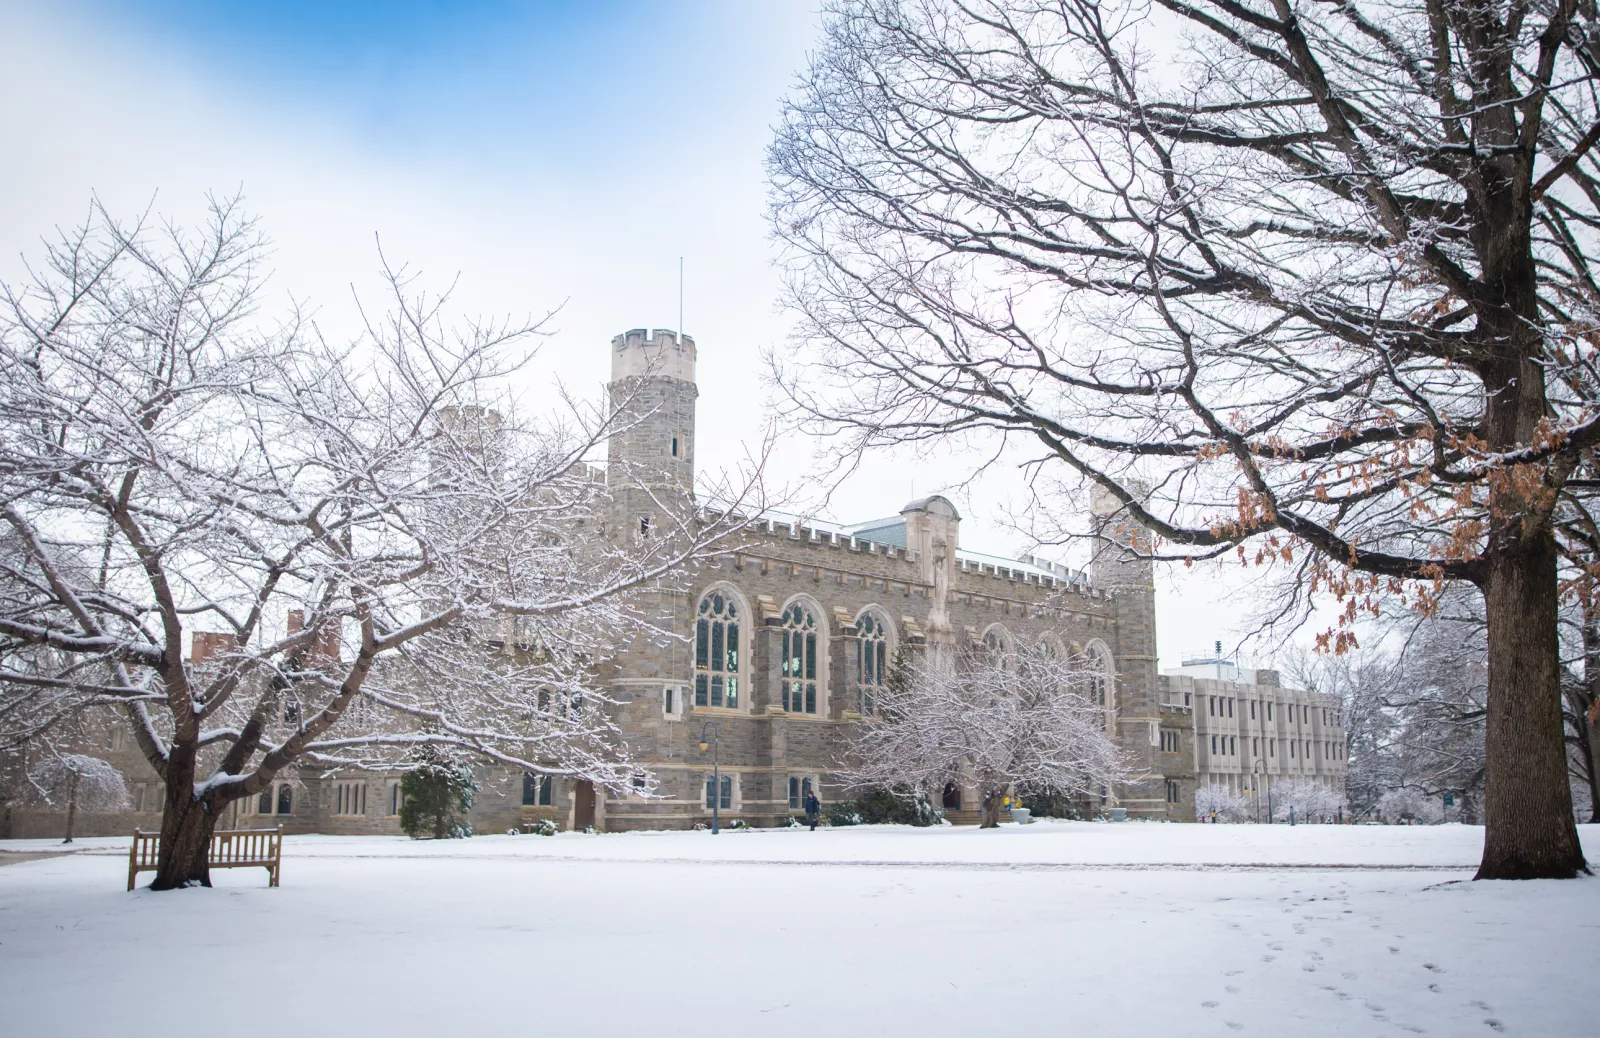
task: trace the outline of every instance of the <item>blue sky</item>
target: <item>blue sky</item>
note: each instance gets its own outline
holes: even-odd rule
[[[559,307],[526,392],[547,394],[558,380],[579,397],[596,399],[607,376],[609,338],[631,327],[677,325],[679,255],[685,260],[686,328],[700,347],[697,459],[703,469],[736,465],[759,443],[770,418],[760,350],[781,341],[786,330],[765,219],[763,157],[783,96],[817,37],[816,0],[621,0],[609,3],[406,2],[363,3],[58,0],[48,4],[0,0],[0,134],[9,157],[0,167],[0,278],[13,279],[42,236],[81,217],[92,193],[123,214],[154,208],[181,221],[197,218],[207,191],[241,192],[274,243],[273,301],[309,300],[324,331],[336,339],[354,329],[352,293],[377,298],[375,241],[437,288],[456,283],[459,308],[468,314],[541,314]],[[879,458],[843,486],[828,512],[845,523],[892,514],[911,497],[937,491],[966,474],[934,459]],[[1228,635],[1230,582],[1175,573],[1182,586],[1161,589],[1163,658]],[[964,546],[1002,554],[1023,547],[999,519],[1006,499],[1023,500],[1015,472],[994,467],[977,485],[978,501],[961,495]],[[780,481],[805,491],[823,484],[807,442],[789,435],[770,468]]]

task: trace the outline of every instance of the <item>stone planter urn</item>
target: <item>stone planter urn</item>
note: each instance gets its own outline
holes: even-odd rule
[[[1031,820],[1031,810],[1024,808],[1012,808],[1010,813],[1014,822],[1018,824],[1029,824]]]
[[[1126,808],[1122,807],[1113,807],[1109,809],[1110,820],[1114,822],[1125,822],[1127,815]]]

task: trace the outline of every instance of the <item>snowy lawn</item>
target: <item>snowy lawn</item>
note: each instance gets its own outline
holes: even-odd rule
[[[1268,1035],[1595,1035],[1600,1023],[1588,994],[1600,945],[1600,881],[1469,884],[1482,830],[1463,827],[1284,827],[1045,824],[999,830],[875,828],[805,831],[491,837],[436,843],[383,838],[288,837],[280,890],[267,890],[264,869],[218,871],[212,891],[124,893],[126,840],[85,840],[77,853],[0,867],[0,996],[6,1035],[138,1034],[164,1011],[157,955],[176,951],[194,965],[193,1030],[210,1032],[248,1006],[305,1035],[741,1035]],[[2,841],[0,853],[57,850],[55,841]],[[1600,827],[1584,827],[1587,854],[1600,861]]]

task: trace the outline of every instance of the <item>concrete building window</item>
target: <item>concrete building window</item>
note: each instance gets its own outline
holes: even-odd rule
[[[804,776],[790,776],[788,782],[788,800],[790,809],[799,810],[803,809],[806,798],[813,792],[813,778]]]
[[[364,816],[366,812],[366,783],[362,781],[341,781],[334,784],[334,807],[332,813],[336,816]]]
[[[675,436],[671,438],[671,457],[678,457],[679,453],[679,438]]]
[[[1169,779],[1166,783],[1166,801],[1170,804],[1175,804],[1179,803],[1180,796],[1178,783]]]
[[[873,715],[884,684],[889,655],[887,622],[873,611],[867,611],[858,619],[857,668],[857,680],[860,698],[859,712],[864,716]]]
[[[1256,720],[1257,716],[1256,700],[1252,700],[1249,702],[1250,716],[1250,720]]]
[[[1218,736],[1212,733],[1211,738],[1211,750],[1212,754],[1216,754],[1218,752],[1217,747]]]
[[[1216,696],[1208,696],[1208,716],[1215,716],[1216,712]]]
[[[730,596],[720,591],[713,591],[702,599],[696,624],[695,675],[695,706],[739,707],[740,642],[738,605]]]
[[[1234,715],[1234,699],[1230,696],[1227,700],[1227,716],[1231,719]]]
[[[524,772],[523,782],[522,805],[527,806],[551,806],[553,802],[553,778],[548,775],[540,775]]]
[[[1270,722],[1273,720],[1273,705],[1271,701],[1267,701],[1266,704],[1266,720]]]
[[[1275,740],[1268,740],[1269,757],[1275,757]]]
[[[724,774],[720,776],[720,803],[718,803],[718,796],[716,776],[708,774],[706,778],[705,789],[705,806],[709,809],[716,805],[722,810],[731,809],[733,802],[733,776]]]
[[[786,712],[817,714],[818,663],[819,633],[815,617],[811,611],[800,603],[790,604],[783,614],[782,651],[780,674],[782,707]]]
[[[401,782],[395,781],[389,785],[390,794],[388,811],[387,813],[389,817],[395,817],[399,815],[402,801],[401,788]]]
[[[1235,736],[1229,736],[1229,755],[1237,756],[1237,742]]]

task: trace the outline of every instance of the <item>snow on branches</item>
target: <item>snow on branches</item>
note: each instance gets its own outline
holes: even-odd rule
[[[1103,687],[1104,673],[1089,656],[1064,658],[1044,647],[1003,651],[977,649],[954,652],[936,646],[923,655],[905,659],[880,696],[876,718],[859,724],[849,754],[836,773],[852,788],[909,786],[936,794],[949,782],[975,787],[983,803],[985,825],[997,824],[1000,801],[1006,790],[1071,796],[1091,793],[1114,782],[1126,770],[1123,756],[1107,733],[1107,709],[1090,691]]]
[[[394,766],[422,743],[529,770],[572,775],[618,791],[635,775],[595,676],[613,647],[632,637],[656,637],[651,601],[699,561],[725,548],[760,507],[753,478],[698,488],[725,505],[714,515],[695,508],[693,494],[661,495],[649,539],[613,520],[610,488],[592,463],[609,436],[650,415],[626,390],[600,408],[562,397],[537,417],[516,406],[509,381],[531,358],[541,322],[450,323],[446,304],[385,263],[389,314],[368,314],[354,342],[330,344],[300,312],[261,313],[263,240],[235,201],[214,201],[203,229],[125,225],[96,205],[88,222],[50,247],[27,285],[6,287],[0,311],[0,484],[0,739],[22,743],[96,705],[122,709],[146,758],[181,795],[169,798],[164,847],[189,815],[213,819],[227,802],[256,794],[290,765]],[[158,886],[184,878],[162,870]]]

